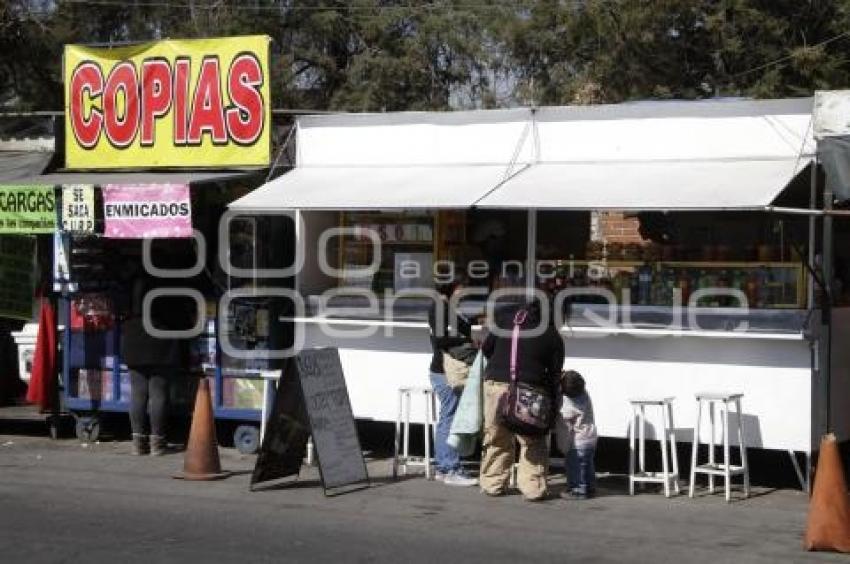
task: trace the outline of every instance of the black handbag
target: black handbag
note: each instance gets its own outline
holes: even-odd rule
[[[511,379],[508,390],[499,398],[497,409],[499,422],[510,431],[518,435],[533,436],[545,435],[552,427],[555,419],[555,403],[552,393],[542,388],[517,381],[516,376],[516,366],[520,327],[526,320],[528,313],[524,308],[515,313],[511,345],[510,370]]]

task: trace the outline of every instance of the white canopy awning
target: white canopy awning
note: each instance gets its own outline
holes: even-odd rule
[[[242,211],[299,209],[328,210],[469,208],[505,179],[505,165],[487,165],[469,166],[455,165],[451,166],[365,167],[311,167],[297,168],[230,204],[230,208]]]
[[[531,147],[522,143],[531,130],[529,109],[481,112],[414,112],[375,114],[348,114],[303,117],[298,119],[296,143],[296,168],[231,204],[231,208],[240,210],[327,209],[350,210],[354,209],[469,208],[505,179],[513,161],[530,161]]]
[[[533,166],[518,174],[476,204],[483,208],[502,208],[651,210],[728,210],[762,209],[771,203],[811,159],[786,159],[726,161],[681,161],[617,162],[586,164],[542,164]]]
[[[657,210],[760,209],[770,204],[810,161],[815,149],[811,133],[811,99],[786,100],[718,100],[691,102],[644,102],[606,106],[542,108],[535,113],[535,132],[539,149],[534,164],[477,202],[476,206],[486,208],[594,209]]]
[[[810,161],[815,149],[811,131],[811,99],[785,100],[725,100],[627,103],[616,105],[480,111],[310,116],[298,120],[296,169],[231,204],[232,208],[243,210],[319,209],[490,208],[707,210],[762,208],[770,203]]]
[[[40,174],[46,169],[53,156],[53,151],[8,151],[0,150],[0,183],[8,183]]]

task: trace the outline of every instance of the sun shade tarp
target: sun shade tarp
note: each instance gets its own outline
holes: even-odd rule
[[[288,209],[341,209],[468,208],[502,182],[508,175],[531,160],[531,146],[523,142],[531,133],[528,109],[480,112],[410,112],[379,114],[348,114],[302,117],[297,121],[296,168],[230,205],[235,209],[277,210]]]
[[[459,208],[639,209],[690,210],[760,208],[769,204],[811,160],[815,149],[811,133],[811,99],[785,100],[719,100],[688,102],[645,102],[596,106],[477,111],[311,116],[298,119],[296,168],[230,205],[240,210]]]
[[[478,207],[497,208],[577,209],[694,210],[723,209],[760,209],[770,204],[810,160],[793,158],[772,160],[648,162],[577,164],[543,164],[532,167],[518,174],[478,203]]]
[[[826,137],[818,141],[818,154],[824,170],[827,189],[832,191],[837,200],[842,201],[850,199],[850,135]]]
[[[0,183],[18,183],[16,181],[41,174],[46,168],[54,153],[46,151],[0,151]]]
[[[476,166],[410,167],[360,167],[321,168],[313,167],[297,168],[230,204],[231,209],[242,210],[328,209],[345,210],[371,209],[446,208],[468,208],[506,178],[506,166],[480,165]]]

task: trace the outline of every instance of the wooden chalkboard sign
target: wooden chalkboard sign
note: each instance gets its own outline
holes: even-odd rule
[[[270,486],[291,477],[297,478],[305,455],[310,430],[299,379],[296,374],[294,359],[287,359],[282,368],[282,374],[277,386],[277,390],[251,480],[251,490],[257,484]]]
[[[368,486],[369,481],[337,348],[304,350],[285,365],[251,484],[298,475],[306,447],[307,436],[312,435],[324,490],[327,496]]]

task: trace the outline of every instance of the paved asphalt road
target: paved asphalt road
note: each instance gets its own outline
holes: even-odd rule
[[[250,493],[247,486],[254,459],[222,448],[223,466],[238,473],[225,481],[200,483],[174,480],[169,476],[182,467],[182,456],[132,458],[127,441],[82,446],[75,440],[53,441],[43,438],[0,435],[0,562],[130,563],[135,562],[243,562],[514,562],[795,562],[846,561],[837,555],[805,553],[800,547],[807,506],[807,496],[791,490],[760,491],[754,499],[727,505],[720,496],[667,499],[655,493],[626,497],[622,479],[602,479],[602,496],[587,502],[554,500],[538,504],[524,503],[518,495],[490,499],[473,488],[452,488],[416,477],[396,482],[386,481],[387,461],[370,461],[369,468],[375,483],[371,489],[325,499],[312,469],[298,487]]]

